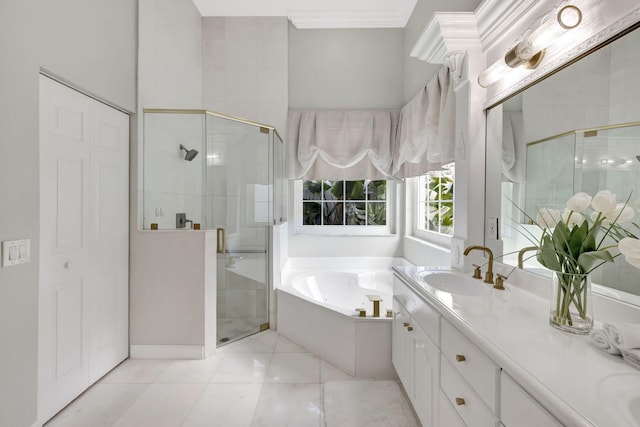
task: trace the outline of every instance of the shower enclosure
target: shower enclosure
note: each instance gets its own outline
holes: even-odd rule
[[[215,233],[216,271],[216,342],[220,345],[267,328],[269,323],[270,257],[269,248],[271,225],[283,220],[283,153],[282,140],[274,127],[204,110],[167,110],[149,109],[144,111],[144,149],[143,230],[202,230]]]

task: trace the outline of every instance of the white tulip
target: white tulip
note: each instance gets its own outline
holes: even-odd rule
[[[561,213],[558,210],[546,208],[542,208],[538,210],[536,221],[537,223],[545,228],[552,228],[556,226],[562,219]]]
[[[576,211],[573,211],[569,209],[565,209],[562,216],[562,220],[570,229],[574,226],[580,226],[585,220],[584,216]]]
[[[584,192],[578,192],[567,201],[567,208],[575,212],[584,212],[589,206],[593,198],[588,194]]]
[[[617,223],[625,223],[631,221],[635,216],[635,212],[632,207],[624,205],[626,204],[618,204],[611,216],[607,213],[607,217],[613,221],[617,219]]]
[[[611,212],[615,210],[617,205],[616,200],[616,195],[608,190],[601,190],[594,196],[591,202],[592,208],[596,211],[604,213]]]
[[[620,252],[626,256],[634,258],[640,258],[640,240],[635,238],[625,237],[618,242],[618,248]]]

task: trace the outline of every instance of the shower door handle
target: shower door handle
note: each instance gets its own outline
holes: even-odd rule
[[[223,228],[218,228],[216,229],[217,233],[217,253],[225,254],[226,250],[225,233],[225,229]]]

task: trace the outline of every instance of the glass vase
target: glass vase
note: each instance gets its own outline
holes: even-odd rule
[[[552,275],[552,297],[550,303],[550,315],[549,320],[551,325],[556,328],[564,331],[576,334],[588,334],[593,325],[592,301],[591,286],[591,277],[587,274],[570,273],[554,271]]]

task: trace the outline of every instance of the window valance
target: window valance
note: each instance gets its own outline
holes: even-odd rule
[[[287,162],[287,177],[291,179],[315,179],[348,180],[402,178],[422,175],[431,170],[441,169],[441,165],[455,161],[455,96],[450,67],[444,66],[410,102],[399,111],[395,110],[376,111],[344,111],[290,110],[288,117]]]
[[[399,112],[395,111],[304,111],[290,110],[288,118],[287,165],[287,176],[292,179],[328,179],[335,180],[384,179],[391,176],[393,157],[393,147]]]
[[[401,178],[424,175],[427,171],[442,169],[441,165],[455,161],[455,95],[452,82],[451,71],[448,67],[442,67],[439,71],[415,97],[401,109],[394,154],[393,176]]]

